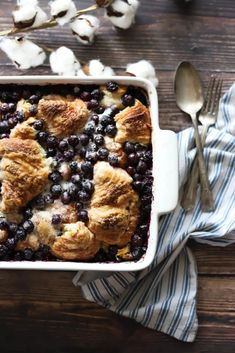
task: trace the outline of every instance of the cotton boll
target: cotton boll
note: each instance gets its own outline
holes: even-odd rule
[[[49,59],[51,68],[53,72],[63,76],[76,76],[81,67],[80,63],[79,63],[74,54],[72,50],[64,46],[63,46],[52,52]]]
[[[35,20],[32,26],[32,28],[33,28],[37,27],[41,25],[45,22],[46,22],[48,18],[46,13],[39,7],[37,7],[37,12]]]
[[[105,66],[99,61],[101,60],[91,60],[88,65],[89,71],[89,75],[92,76],[102,77],[105,76],[111,76],[115,75],[115,74],[112,68],[107,66]]]
[[[51,16],[55,18],[59,25],[63,26],[65,24],[69,22],[75,16],[77,11],[74,2],[71,0],[55,0],[49,3],[51,8]]]
[[[4,51],[9,58],[13,61],[17,68],[22,69],[29,69],[30,67],[34,67],[38,66],[42,64],[46,58],[46,55],[42,48],[33,43],[33,42],[22,37],[13,39],[3,37],[0,42],[0,49]]]
[[[32,26],[35,20],[37,12],[36,11],[36,7],[28,6],[23,6],[21,7],[20,7],[16,10],[12,12],[14,24],[16,28],[24,28]]]
[[[84,69],[80,69],[80,71],[79,69],[76,75],[78,77],[83,78],[89,76],[87,75],[86,74],[83,70]]]
[[[126,72],[137,77],[140,77],[145,78],[149,80],[156,86],[158,85],[158,78],[156,77],[156,73],[154,68],[151,63],[145,60],[141,60],[137,62],[130,64],[127,65]]]
[[[76,35],[76,37],[81,43],[85,44],[89,44],[93,42],[95,34],[96,34],[100,24],[100,22],[98,18],[94,16],[90,15],[82,15],[72,22],[70,26],[74,35]]]
[[[17,9],[12,13],[13,15],[13,19],[15,27],[18,28],[35,27],[39,26],[47,20],[47,16],[45,12],[38,6],[37,5],[37,0],[31,0],[33,1],[25,0],[21,0],[17,2]]]
[[[122,29],[126,29],[130,27],[135,21],[135,16],[139,5],[139,1],[137,0],[125,0],[127,1],[120,0],[116,0],[108,7],[107,8],[106,13],[106,17],[111,21],[114,26]]]

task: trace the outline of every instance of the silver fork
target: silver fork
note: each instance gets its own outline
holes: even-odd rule
[[[199,121],[202,123],[203,127],[201,135],[201,141],[202,147],[204,147],[208,130],[209,127],[215,124],[217,118],[220,98],[222,89],[223,80],[219,77],[211,76],[207,90],[204,103],[201,111],[199,117]],[[187,211],[193,210],[195,204],[196,198],[197,187],[199,179],[198,164],[197,158],[195,158],[191,172],[187,182],[185,185],[183,194],[181,202],[181,206]],[[208,205],[203,198],[201,199],[202,205],[202,210],[206,212],[213,210]],[[211,200],[212,205],[214,200]]]

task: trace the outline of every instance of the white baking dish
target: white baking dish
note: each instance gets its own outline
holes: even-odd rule
[[[0,84],[27,84],[34,85],[57,84],[102,84],[111,80],[126,85],[131,85],[144,88],[148,93],[150,105],[150,111],[152,123],[153,166],[153,175],[154,179],[153,188],[153,198],[147,251],[140,260],[135,262],[107,263],[64,262],[60,261],[56,262],[45,262],[41,261],[33,262],[28,261],[0,262],[0,269],[51,270],[68,270],[75,271],[79,270],[94,271],[136,271],[146,268],[153,261],[156,250],[158,239],[158,220],[160,215],[168,212],[174,209],[177,203],[178,195],[178,160],[176,135],[171,131],[160,129],[158,119],[158,100],[156,90],[150,81],[132,77],[125,77],[87,78],[66,77],[46,76],[6,76],[0,78]]]

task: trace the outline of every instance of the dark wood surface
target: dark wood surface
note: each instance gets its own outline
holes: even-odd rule
[[[163,352],[171,353],[212,352],[235,353],[235,245],[223,249],[196,244],[191,241],[190,245],[196,256],[199,271],[198,298],[199,329],[196,342],[192,344],[181,343],[163,334],[142,327],[133,321],[118,316],[95,304],[90,303],[83,299],[79,289],[75,288],[71,283],[74,273],[68,272],[52,272],[0,271],[0,352],[5,353],[12,352],[16,353],[25,352],[43,353],[112,352],[122,353]],[[65,44],[75,50],[77,57],[84,61],[94,58],[99,58],[116,69],[118,73],[123,72],[126,64],[144,58],[152,61],[156,68],[160,81],[159,90],[160,126],[166,128],[178,131],[191,125],[189,119],[176,108],[173,92],[173,79],[174,71],[179,61],[186,60],[193,62],[200,71],[204,84],[210,74],[216,71],[223,71],[225,90],[235,81],[235,0],[196,0],[186,9],[172,0],[142,0],[136,25],[128,31],[114,31],[106,20],[102,20],[102,27],[95,45],[88,47],[78,44],[67,28],[61,28],[35,33],[30,37],[52,49]],[[4,54],[0,53],[0,74],[7,75],[41,74],[50,72],[47,62],[40,68],[19,73],[11,64]],[[0,29],[7,29],[11,24],[11,11],[15,2],[3,0],[0,4]],[[78,1],[80,8],[93,1]],[[44,0],[42,4],[48,3]]]

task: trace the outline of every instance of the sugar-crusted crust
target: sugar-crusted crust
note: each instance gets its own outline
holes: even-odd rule
[[[120,143],[124,143],[126,141],[136,142],[146,144],[150,143],[151,135],[151,123],[150,114],[148,108],[142,104],[139,100],[135,99],[135,106],[128,107],[123,110],[114,117],[118,131],[115,137],[115,141]]]
[[[0,178],[2,181],[2,201],[1,208],[4,213],[15,211],[24,206],[34,197],[42,191],[47,183],[50,170],[45,158],[45,155],[39,144],[33,140],[24,140],[16,138],[12,138],[8,139],[4,139],[0,140],[0,156],[3,157],[0,163],[0,167],[1,171]]]
[[[83,101],[79,99],[65,98],[61,96],[57,95],[50,95],[42,97],[38,104],[38,112],[37,117],[42,120],[43,120],[48,129],[50,133],[60,138],[62,138],[69,135],[69,134],[79,132],[83,128],[87,121],[89,112],[86,105]]]
[[[93,233],[87,228],[83,222],[79,222],[72,224],[65,224],[64,227],[62,236],[56,238],[56,240],[53,245],[51,249],[53,254],[57,257],[64,260],[88,260],[94,257],[98,251],[100,247],[100,243],[95,237]]]
[[[88,227],[96,236],[100,240],[108,244],[115,244],[119,246],[123,246],[129,242],[138,222],[139,211],[138,210],[138,195],[133,190],[131,186],[132,178],[123,170],[119,168],[114,168],[105,162],[99,162],[95,165],[94,172],[94,176],[95,190],[91,202],[91,207],[89,211],[89,220]]]

